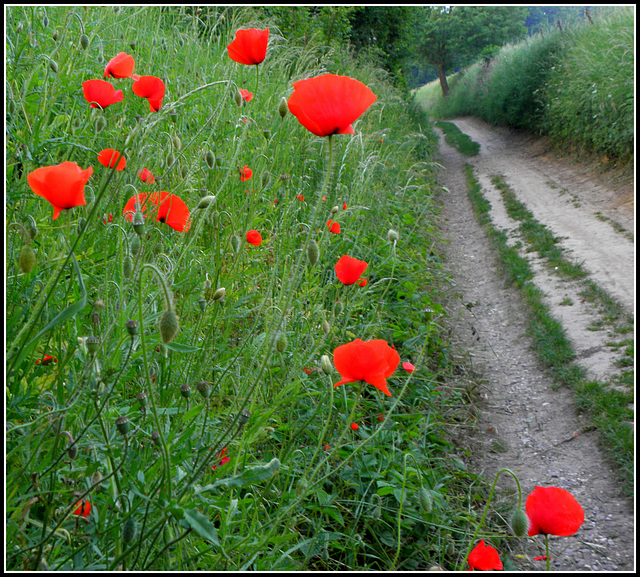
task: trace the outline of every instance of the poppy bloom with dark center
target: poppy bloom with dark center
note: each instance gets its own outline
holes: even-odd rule
[[[367,341],[357,339],[349,343],[337,347],[334,351],[334,366],[343,378],[333,386],[335,387],[350,382],[364,381],[379,389],[387,396],[391,396],[386,380],[395,372],[400,360],[399,354],[384,341],[380,339]]]
[[[36,169],[28,175],[28,183],[33,192],[49,201],[54,208],[53,219],[57,219],[61,211],[86,204],[84,196],[84,186],[94,171],[91,166],[84,170],[74,162],[66,161],[58,165],[43,167]]]
[[[123,214],[127,220],[131,221],[135,210],[135,203],[138,202],[141,212],[146,215],[148,214],[153,216],[155,220],[166,224],[178,232],[188,231],[190,224],[189,218],[190,214],[189,210],[184,201],[177,196],[164,191],[159,192],[147,193],[139,193],[128,200],[123,210]]]
[[[108,62],[105,68],[103,78],[110,76],[114,78],[126,78],[132,76],[135,63],[133,57],[123,52],[120,52]]]
[[[583,509],[573,496],[567,490],[556,487],[542,487],[536,486],[526,499],[526,514],[529,520],[528,535],[547,534],[559,536],[569,536],[576,533],[584,521],[584,513]]]
[[[257,231],[252,229],[247,232],[246,237],[247,242],[255,246],[259,246],[261,244],[262,240],[261,234]]]
[[[133,91],[136,95],[147,99],[152,112],[158,112],[162,105],[162,101],[165,94],[165,87],[164,83],[160,78],[153,76],[147,76],[133,75],[134,82],[132,88]]]
[[[482,539],[469,554],[468,561],[470,568],[484,571],[499,570],[503,570],[503,565],[499,558],[498,552],[493,547],[484,544],[486,543]]]
[[[228,56],[236,62],[247,65],[258,65],[265,59],[269,34],[269,29],[261,30],[252,28],[250,29],[241,29],[236,32],[234,40],[227,46]]]
[[[244,165],[244,166],[240,171],[240,180],[244,182],[245,181],[251,179],[253,175],[253,170],[249,168],[248,169],[248,165]]]
[[[109,148],[101,151],[98,155],[98,160],[102,165],[106,167],[113,168],[118,171],[122,171],[126,165],[126,161],[124,157],[118,151]]]
[[[347,255],[343,255],[338,261],[335,266],[335,271],[338,278],[344,285],[351,285],[361,280],[361,275],[367,267],[368,263],[351,257]]]
[[[74,510],[73,515],[82,516],[86,518],[89,517],[91,509],[91,503],[87,500],[82,500],[77,503],[78,507]]]
[[[96,108],[106,108],[112,104],[122,101],[124,97],[122,90],[116,90],[109,82],[102,80],[97,79],[85,81],[82,85],[84,98],[89,102],[91,107]]]
[[[301,124],[316,136],[330,136],[334,134],[354,134],[352,123],[378,99],[367,86],[357,80],[344,76],[326,74],[317,77],[298,81],[293,83],[294,91],[288,101],[288,106],[291,113],[296,116]]]

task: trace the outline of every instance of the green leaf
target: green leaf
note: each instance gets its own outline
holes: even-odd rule
[[[200,403],[189,409],[183,416],[183,420],[188,421],[190,420],[201,412],[203,407],[204,407],[204,403]]]
[[[196,352],[200,350],[200,348],[185,344],[174,342],[170,342],[165,344],[167,348],[175,352],[182,353],[191,353]]]
[[[203,514],[196,509],[189,510],[184,510],[184,517],[178,524],[184,527],[190,528],[200,536],[210,541],[216,545],[219,545],[217,532],[212,522]]]

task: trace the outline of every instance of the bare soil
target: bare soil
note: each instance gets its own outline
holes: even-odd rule
[[[447,190],[441,195],[446,217],[443,223],[449,242],[443,249],[454,287],[449,306],[452,336],[474,381],[482,383],[475,426],[461,434],[460,444],[471,449],[475,469],[492,481],[498,469],[509,468],[519,476],[524,500],[536,485],[563,487],[572,493],[585,510],[585,522],[576,535],[569,537],[550,537],[551,568],[558,571],[629,571],[635,568],[633,500],[621,493],[618,478],[599,441],[598,432],[590,428],[576,413],[573,391],[556,386],[539,361],[526,334],[527,315],[526,306],[516,288],[507,286],[498,259],[483,230],[477,222],[468,199],[464,165],[473,164],[475,174],[492,206],[492,222],[517,241],[517,223],[509,218],[490,177],[501,174],[523,204],[561,240],[562,244],[589,273],[591,278],[631,313],[635,306],[633,179],[627,173],[601,172],[595,166],[564,158],[551,151],[543,140],[492,127],[475,118],[465,117],[453,122],[482,147],[478,156],[466,158],[441,139],[441,182]],[[580,360],[596,379],[605,379],[619,369],[614,365],[621,352],[608,344],[616,337],[606,330],[592,330],[599,313],[579,296],[580,283],[561,280],[531,253],[527,255],[536,273],[534,281],[546,294],[547,304],[566,329]],[[513,541],[514,561],[519,570],[544,570],[545,563],[534,558],[544,554],[544,540],[541,536]],[[501,499],[514,504],[514,481],[504,473],[500,478]]]

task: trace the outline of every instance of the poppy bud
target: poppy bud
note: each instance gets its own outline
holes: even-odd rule
[[[57,41],[59,33],[58,30],[55,30],[52,35],[52,39],[55,41]]]
[[[125,435],[130,431],[130,426],[129,419],[125,416],[119,416],[115,422],[117,430],[123,435]]]
[[[299,496],[303,494],[306,490],[308,486],[308,480],[302,477],[298,480],[296,488],[296,496]]]
[[[210,205],[212,202],[216,200],[217,196],[213,195],[207,195],[201,199],[197,207],[199,209],[203,209]]]
[[[141,246],[141,240],[138,235],[132,239],[130,246],[130,250],[131,256],[135,256],[139,253]]]
[[[324,354],[326,355],[322,355],[321,360],[321,369],[323,373],[328,375],[332,373],[333,371],[333,365],[328,355]]]
[[[514,512],[510,520],[510,526],[512,531],[516,537],[523,537],[527,534],[528,528],[528,518],[525,512],[521,508],[517,508]]]
[[[214,293],[212,299],[214,301],[218,301],[224,297],[226,293],[226,288],[222,287],[219,287]]]
[[[276,350],[281,353],[286,349],[288,342],[288,340],[285,333],[281,332],[279,332],[276,337],[276,341],[275,342],[276,346]]]
[[[97,133],[98,133],[105,129],[107,125],[107,121],[105,117],[103,116],[97,116],[96,119],[94,123],[94,128],[96,132]]]
[[[125,279],[129,279],[131,276],[133,272],[133,261],[130,255],[126,255],[124,258],[123,263],[123,275]]]
[[[330,212],[331,212],[332,215],[336,214],[340,210],[338,206],[337,205],[332,207]]]
[[[179,319],[175,312],[171,309],[164,312],[160,318],[159,323],[159,328],[162,339],[165,344],[171,342],[175,337],[179,331]]]
[[[181,384],[180,391],[181,396],[187,399],[190,397],[191,393],[191,387],[186,383],[182,385]]]
[[[29,216],[30,221],[29,222],[26,226],[27,231],[31,240],[35,239],[38,233],[38,230],[37,225],[33,217]]]
[[[169,167],[173,165],[175,161],[175,157],[172,151],[169,151],[169,152],[165,158],[165,167]]]
[[[210,167],[208,168],[213,169],[215,165],[215,159],[216,161],[215,154],[210,150],[205,153],[204,157],[206,164]]]
[[[201,381],[197,383],[196,387],[198,391],[202,396],[202,397],[206,399],[210,396],[211,392],[211,388],[209,383],[206,381]]]
[[[19,265],[21,271],[26,274],[30,273],[33,269],[35,265],[36,261],[36,254],[33,248],[29,245],[24,245],[21,250],[18,261]]]
[[[395,242],[398,240],[399,236],[398,232],[392,229],[389,229],[387,236],[389,242]]]
[[[231,241],[232,249],[233,247],[235,253],[238,253],[240,249],[241,244],[241,240],[239,236],[235,234],[231,236]]]
[[[200,309],[204,314],[204,310],[205,312],[207,302],[205,298],[204,297],[200,297],[197,302]]]
[[[179,151],[181,149],[182,143],[178,135],[173,135],[172,138],[172,143],[174,148]]]
[[[57,73],[58,71],[58,64],[53,60],[49,60],[49,66],[52,71],[52,72]]]
[[[88,352],[92,356],[96,354],[98,350],[100,345],[100,341],[98,337],[90,336],[86,338],[85,344]]]
[[[132,225],[136,234],[141,237],[144,231],[144,215],[140,212],[135,212],[132,221]]]
[[[324,318],[321,324],[322,332],[323,330],[324,334],[328,334],[330,332],[331,328],[330,324]]]
[[[282,97],[280,102],[278,106],[278,112],[281,118],[285,117],[288,111],[288,107],[286,98]]]
[[[124,543],[127,544],[133,542],[136,532],[136,525],[134,519],[130,516],[125,522],[123,526],[123,534],[122,538]]]
[[[162,442],[161,444],[160,433],[157,431],[153,431],[151,435],[151,439],[153,443],[157,446],[161,446]]]
[[[261,179],[261,184],[263,189],[266,189],[270,183],[271,179],[271,174],[267,171],[266,171],[262,174]]]
[[[316,264],[318,260],[319,256],[319,250],[318,245],[315,241],[311,240],[307,246],[307,255],[309,262],[312,266]]]
[[[433,508],[433,499],[430,491],[424,487],[421,487],[418,492],[419,501],[421,509],[425,513],[430,513]]]
[[[334,308],[333,313],[334,311],[334,316],[337,317],[343,312],[343,306],[341,302],[340,301],[336,301],[335,305],[334,303]]]
[[[241,107],[243,103],[243,99],[241,93],[238,91],[240,90],[236,90],[234,94],[234,100],[235,104],[239,107]]]
[[[86,50],[89,46],[89,39],[87,35],[83,33],[80,37],[80,45],[83,50]]]
[[[91,477],[91,483],[92,485],[96,485],[102,482],[103,478],[102,474],[100,470],[96,470]]]
[[[138,322],[132,319],[127,321],[125,325],[126,329],[130,336],[135,336],[138,332]]]

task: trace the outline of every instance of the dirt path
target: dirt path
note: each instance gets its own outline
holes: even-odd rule
[[[553,382],[540,364],[526,335],[525,305],[515,288],[506,287],[495,253],[473,214],[467,195],[464,165],[470,162],[492,205],[492,221],[502,229],[513,230],[517,227],[506,214],[499,195],[490,182],[490,175],[501,174],[538,221],[552,228],[554,235],[567,238],[564,242],[597,282],[631,311],[634,307],[633,242],[622,232],[617,232],[609,221],[594,217],[595,210],[633,232],[633,206],[628,193],[615,193],[587,178],[590,171],[575,167],[543,151],[535,140],[514,137],[507,131],[493,129],[476,119],[466,118],[455,121],[459,128],[482,146],[479,155],[468,160],[441,139],[442,182],[449,192],[441,195],[447,217],[443,225],[451,242],[444,249],[458,298],[451,298],[452,336],[468,354],[473,371],[482,376],[484,402],[480,403],[476,426],[464,442],[471,447],[478,470],[490,479],[504,466],[517,473],[525,496],[537,485],[562,487],[570,491],[585,509],[585,523],[574,537],[550,537],[553,570],[630,570],[635,567],[633,503],[621,494],[618,482],[599,444],[597,431],[588,430],[576,415],[572,391],[562,388],[554,391]],[[567,332],[588,369],[600,376],[612,370],[613,358],[602,341],[608,336],[586,330],[594,312],[574,298],[577,288],[552,276],[531,257],[536,271],[535,283],[547,293],[554,315],[572,329]],[[542,537],[532,541],[521,539],[512,546],[522,555],[514,559],[520,570],[544,570],[545,564],[533,558],[544,553]],[[502,488],[515,488],[515,483],[505,474],[497,485]],[[558,306],[569,295],[577,306]]]

